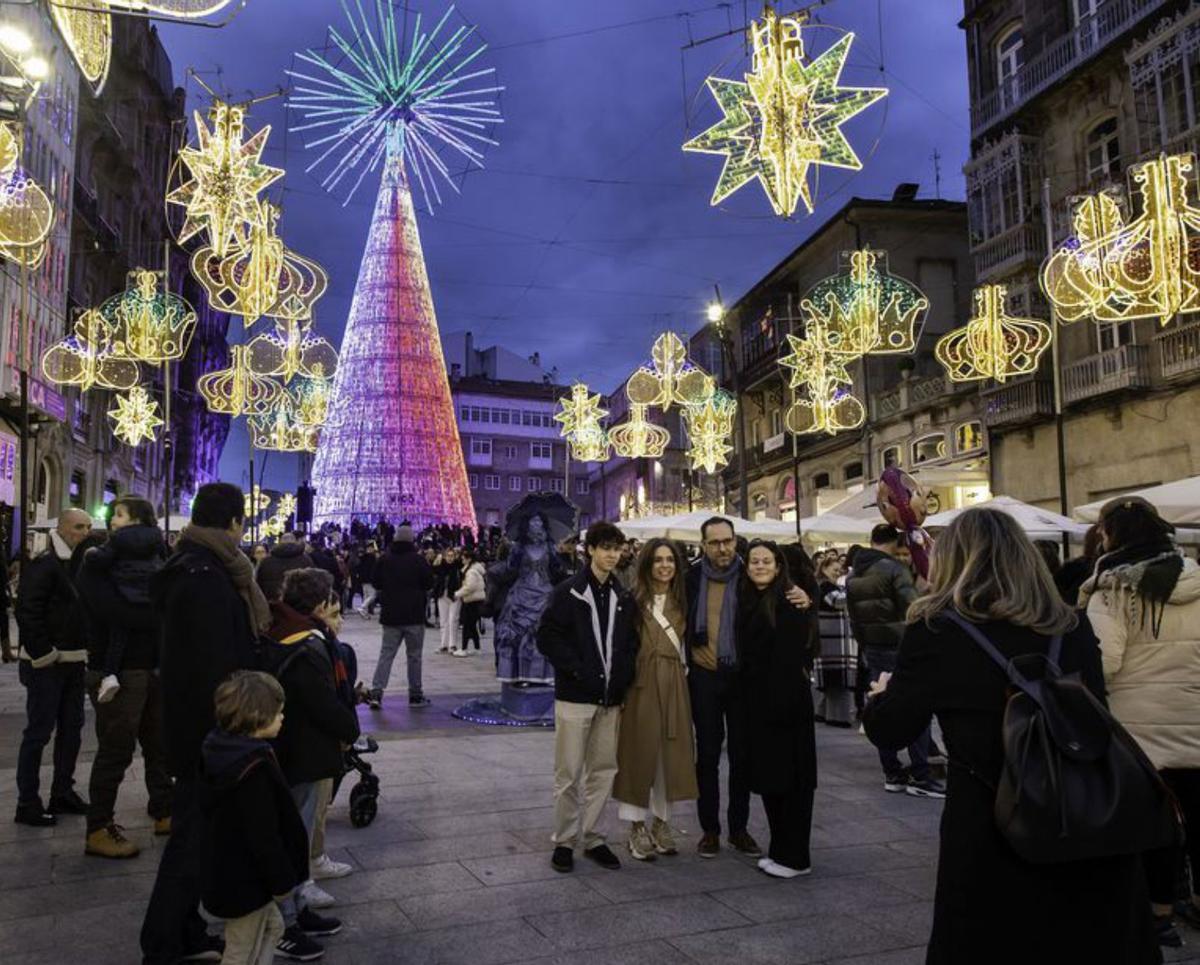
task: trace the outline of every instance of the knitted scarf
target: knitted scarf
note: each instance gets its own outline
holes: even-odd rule
[[[707,615],[708,581],[727,584],[722,602],[720,617],[716,640],[717,659],[720,667],[731,669],[737,666],[736,634],[737,600],[737,589],[742,566],[740,557],[735,556],[733,562],[724,570],[719,570],[711,564],[707,557],[702,558],[696,621],[696,637],[708,641]]]
[[[1152,634],[1157,639],[1165,606],[1173,592],[1183,568],[1183,560],[1169,536],[1162,536],[1116,550],[1100,557],[1096,565],[1095,578],[1107,571],[1113,571],[1113,580],[1130,587],[1145,605],[1141,615],[1143,626],[1147,610],[1150,614]]]
[[[197,544],[214,553],[222,563],[246,606],[252,630],[257,634],[266,632],[271,624],[271,613],[268,602],[255,580],[253,566],[231,535],[224,530],[187,524],[181,529],[180,538]]]

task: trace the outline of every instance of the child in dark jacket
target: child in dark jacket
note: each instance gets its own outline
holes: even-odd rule
[[[283,719],[284,691],[274,677],[258,672],[238,671],[218,687],[214,695],[216,728],[207,735],[202,747],[204,787],[203,803],[207,821],[207,841],[202,900],[210,914],[226,919],[224,961],[226,965],[270,965],[285,930],[279,903],[308,877],[308,837],[269,741],[278,735]]]

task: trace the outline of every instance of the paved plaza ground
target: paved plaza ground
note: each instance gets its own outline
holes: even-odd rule
[[[920,965],[930,925],[940,803],[883,792],[875,753],[859,734],[819,727],[820,788],[816,799],[813,876],[786,882],[766,879],[751,860],[725,850],[716,860],[700,861],[695,852],[698,829],[691,806],[677,817],[686,834],[680,855],[647,864],[626,860],[620,872],[603,871],[580,859],[573,875],[558,875],[549,867],[553,733],[545,730],[474,726],[452,719],[450,712],[468,696],[495,693],[489,633],[482,658],[454,659],[436,652],[436,632],[427,633],[424,680],[434,706],[410,714],[406,706],[403,656],[395,662],[391,701],[382,712],[360,711],[364,727],[381,741],[373,761],[382,783],[379,817],[368,829],[356,830],[348,823],[343,792],[330,812],[328,838],[331,855],[356,867],[354,875],[322,884],[339,899],[344,932],[328,940],[325,961],[337,965],[398,962],[479,965],[513,962],[562,963],[838,963],[842,965]],[[15,805],[14,766],[23,718],[23,693],[13,664],[0,666],[0,952],[6,965],[138,965],[137,935],[162,844],[151,835],[138,763],[122,789],[118,819],[144,851],[137,859],[121,862],[83,856],[83,818],[65,818],[55,829],[39,830],[7,823]],[[378,626],[350,615],[344,635],[360,653],[360,677],[369,679],[378,651]],[[1200,963],[1200,933],[1185,932],[1188,944],[1169,961]],[[78,773],[84,790],[94,744],[90,711]],[[766,844],[765,819],[756,798],[750,830]],[[606,825],[617,840],[616,807],[611,806]]]

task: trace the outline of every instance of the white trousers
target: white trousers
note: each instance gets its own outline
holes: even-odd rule
[[[461,608],[461,601],[444,596],[437,598],[438,615],[440,627],[440,649],[452,651],[458,649],[457,644],[459,638],[458,629],[459,615]]]
[[[663,763],[663,757],[660,753],[655,779],[650,791],[648,808],[619,802],[618,817],[622,821],[646,823],[652,816],[665,822],[669,821],[672,811],[671,804],[666,798],[665,786],[666,782]]]

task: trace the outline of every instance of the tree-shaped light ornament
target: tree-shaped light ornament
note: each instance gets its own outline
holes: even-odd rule
[[[660,407],[666,412],[672,404],[685,405],[698,405],[709,399],[715,390],[715,383],[712,377],[688,360],[686,344],[682,338],[673,332],[666,332],[659,336],[652,347],[652,367],[641,367],[630,377],[626,390],[628,398],[635,405]]]
[[[108,411],[107,416],[113,422],[112,432],[118,439],[130,446],[136,446],[145,441],[154,441],[156,429],[164,423],[158,414],[158,402],[151,398],[147,391],[141,386],[134,386],[126,396],[117,395],[115,399],[116,407]]]
[[[967,324],[944,335],[935,345],[935,356],[952,381],[959,382],[992,379],[1001,383],[1012,377],[1036,371],[1040,357],[1050,345],[1053,334],[1051,326],[1041,320],[1011,317],[1005,312],[1006,287],[1002,285],[984,285],[974,290],[974,315]]]
[[[777,215],[791,216],[801,200],[809,214],[814,210],[813,168],[826,166],[859,171],[862,163],[841,128],[844,123],[887,94],[887,89],[844,87],[839,83],[854,35],[847,33],[815,59],[806,56],[804,30],[807,14],[800,13],[780,19],[768,3],[761,18],[751,25],[752,71],[741,82],[712,76],[705,82],[724,115],[720,121],[683,145],[685,151],[725,155],[725,162],[711,201],[714,206],[757,177]]]
[[[573,459],[582,462],[600,462],[609,459],[609,441],[601,421],[610,413],[600,406],[601,394],[592,395],[586,384],[577,382],[572,386],[571,395],[558,400],[561,408],[553,419],[561,424],[560,435],[568,441]]]
[[[43,374],[53,384],[76,387],[83,393],[95,386],[120,391],[130,390],[138,383],[140,371],[136,362],[118,356],[114,350],[116,325],[107,321],[98,310],[90,309],[81,313],[74,322],[72,334],[51,345],[44,354],[41,361]]]
[[[1090,317],[1103,324],[1156,316],[1164,326],[1176,315],[1200,311],[1200,209],[1189,202],[1188,189],[1194,177],[1195,157],[1188,154],[1161,157],[1130,168],[1131,193],[1140,194],[1142,213],[1128,222],[1116,200],[1107,192],[1086,196],[1077,202],[1073,214],[1074,233],[1043,263],[1041,285],[1064,323]]]
[[[685,407],[683,411],[684,423],[689,443],[687,454],[692,469],[702,469],[711,475],[719,467],[727,465],[733,448],[730,442],[737,405],[736,398],[719,388],[704,403]]]
[[[608,439],[616,455],[626,458],[661,458],[670,442],[670,433],[665,429],[647,420],[648,405],[632,403],[630,409],[629,419],[608,431]]]
[[[110,68],[113,42],[113,20],[106,0],[50,0],[50,11],[61,36],[84,78],[98,96],[103,87]]]
[[[166,202],[185,207],[185,219],[177,240],[182,244],[204,232],[209,246],[217,257],[223,259],[247,246],[251,229],[260,215],[258,194],[283,175],[284,169],[263,164],[261,157],[271,130],[269,125],[245,139],[245,108],[215,99],[209,111],[211,130],[197,111],[194,115],[197,138],[196,147],[186,146],[179,151],[179,162],[186,171],[186,180],[167,195]]]
[[[197,389],[203,397],[210,411],[233,416],[245,415],[264,416],[272,412],[274,407],[279,401],[284,389],[272,379],[255,374],[250,367],[248,346],[235,344],[231,349],[231,363],[229,367],[202,375],[197,381]]]
[[[818,327],[823,330],[830,352],[855,358],[867,354],[889,354],[908,353],[915,350],[917,325],[922,323],[929,306],[928,298],[912,283],[889,273],[886,251],[863,249],[841,253],[841,272],[819,282],[810,289],[801,301],[807,329]]]
[[[46,241],[53,224],[54,212],[52,202],[43,189],[20,166],[22,139],[19,126],[10,122],[0,123],[0,256],[30,268],[37,268],[45,257]]]
[[[813,326],[804,339],[788,334],[790,353],[780,359],[780,365],[791,370],[789,382],[791,388],[805,391],[807,396],[798,398],[785,412],[785,427],[796,435],[823,432],[831,434],[861,426],[865,420],[865,409],[862,403],[850,390],[852,379],[847,368],[848,357],[831,352],[827,334],[818,326]]]
[[[196,312],[189,303],[179,296],[161,291],[159,275],[154,271],[138,268],[128,274],[127,290],[108,299],[99,307],[99,313],[111,332],[111,352],[115,357],[154,365],[183,358],[189,348],[197,320]]]

